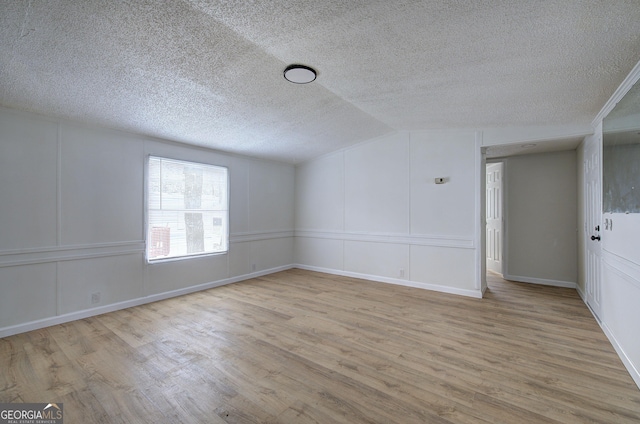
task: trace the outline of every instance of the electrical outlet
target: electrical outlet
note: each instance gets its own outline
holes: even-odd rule
[[[400,268],[399,273],[400,278],[404,278],[405,276],[405,272],[404,268]]]
[[[256,264],[252,264],[252,271],[256,271]]]
[[[96,292],[91,294],[91,302],[92,304],[96,304],[100,303],[101,295],[101,293],[100,292]]]

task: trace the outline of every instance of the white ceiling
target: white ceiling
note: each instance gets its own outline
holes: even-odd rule
[[[203,1],[1,0],[0,5],[0,105],[228,151],[296,163],[396,130],[471,128],[589,123],[640,58],[640,1],[562,0],[553,1],[443,0],[404,1],[344,0]],[[308,85],[290,84],[281,76],[286,65],[297,62],[317,68],[318,80]]]

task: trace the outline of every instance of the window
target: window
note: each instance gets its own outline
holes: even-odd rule
[[[223,167],[150,156],[148,163],[147,202],[147,257],[149,262],[166,259],[187,257],[224,252],[228,251],[228,169]]]

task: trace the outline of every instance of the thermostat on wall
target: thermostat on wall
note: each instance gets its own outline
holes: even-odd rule
[[[445,182],[445,178],[439,177],[440,178],[435,178],[435,183],[438,184],[444,184]]]

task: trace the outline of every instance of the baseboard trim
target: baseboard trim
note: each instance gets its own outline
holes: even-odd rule
[[[613,334],[605,323],[600,321],[596,319],[600,326],[619,356],[627,370],[640,390],[640,371],[635,367],[633,363],[622,348]]]
[[[416,288],[469,297],[478,298],[482,298],[482,290],[475,290],[463,289],[434,284],[424,283],[407,280],[360,273],[333,269],[299,264],[293,266],[300,269],[331,274],[336,275],[361,279]]]
[[[99,315],[141,305],[230,284],[295,268],[373,281],[424,289],[439,292],[476,298],[482,298],[482,291],[461,289],[440,285],[416,282],[379,276],[297,264],[292,264],[258,271],[251,273],[174,290],[145,296],[138,298],[93,308],[41,319],[6,327],[0,329],[0,338],[6,337],[55,325]]]
[[[640,372],[633,364],[633,363],[620,345],[611,331],[608,327],[598,316],[589,305],[586,300],[586,295],[578,285],[576,289],[579,295],[608,339],[634,381],[640,390]]]
[[[0,338],[35,330],[72,321],[86,318],[145,304],[167,299],[204,290],[238,282],[286,270],[293,268],[293,265],[286,265],[228,278],[170,291],[151,295],[98,307],[28,322],[7,327],[0,329]]]
[[[518,276],[504,274],[503,278],[506,280],[511,281],[545,285],[559,287],[576,289],[578,285],[574,282],[570,282],[557,280],[553,280],[537,278]]]
[[[99,315],[115,311],[171,298],[267,275],[295,268],[385,283],[399,285],[476,298],[482,298],[482,291],[461,289],[438,285],[345,271],[299,264],[282,266],[202,284],[143,297],[90,309],[75,312],[7,327],[0,329],[0,338],[6,337],[55,325]],[[640,390],[640,373],[633,363],[619,344],[607,325],[593,315],[612,345],[636,384]],[[580,297],[585,301],[584,293],[575,283],[559,282],[547,280],[529,279],[537,281],[525,281],[539,284],[554,285],[558,283],[567,284],[560,287],[575,287]]]

